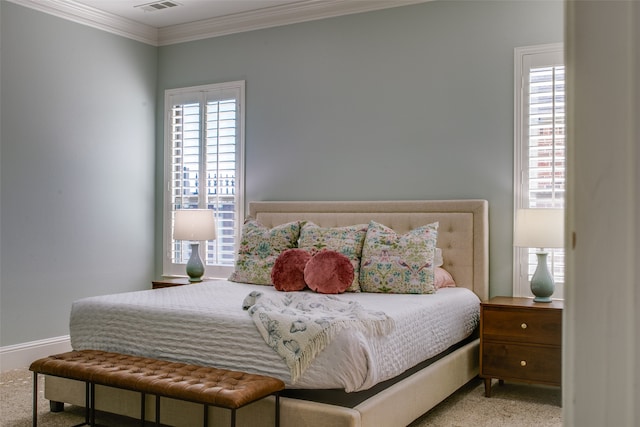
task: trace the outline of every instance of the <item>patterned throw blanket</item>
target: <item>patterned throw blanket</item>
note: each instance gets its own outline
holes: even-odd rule
[[[383,312],[364,309],[360,304],[354,301],[345,301],[333,295],[320,295],[307,292],[283,293],[281,298],[268,297],[261,292],[253,291],[244,300],[243,309],[248,311],[266,343],[284,358],[291,372],[292,382],[296,382],[313,360],[343,328],[355,328],[367,334],[384,335],[393,330],[394,322]]]

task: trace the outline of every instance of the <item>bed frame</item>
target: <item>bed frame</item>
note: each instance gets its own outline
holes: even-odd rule
[[[249,215],[268,227],[296,220],[309,220],[321,226],[330,227],[367,223],[372,219],[402,233],[434,221],[439,221],[438,245],[443,251],[444,266],[452,275],[458,285],[471,289],[483,301],[489,298],[488,275],[488,202],[484,200],[433,200],[425,201],[253,202],[249,204]],[[478,374],[479,353],[479,340],[474,339],[456,350],[351,407],[285,397],[281,397],[281,427],[404,427],[435,406]],[[136,393],[106,388],[96,388],[97,409],[136,417],[139,413],[139,397]],[[195,404],[179,401],[162,401],[162,421],[177,426],[202,425],[202,413]],[[47,377],[44,396],[53,402],[63,402],[84,405],[84,384],[70,380]],[[273,426],[273,402],[265,398],[238,411],[238,425],[250,427]],[[210,408],[210,426],[228,422],[228,414],[218,408]],[[149,420],[153,420],[154,403],[152,399],[147,404]]]

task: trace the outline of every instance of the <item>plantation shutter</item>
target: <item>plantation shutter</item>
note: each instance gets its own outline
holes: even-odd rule
[[[565,89],[564,66],[532,67],[529,72],[528,97],[528,169],[528,208],[564,208],[565,176]]]
[[[214,211],[218,233],[217,240],[206,242],[202,256],[207,267],[206,277],[227,277],[233,267],[236,243],[242,216],[241,162],[242,142],[242,103],[243,85],[226,84],[172,91],[167,91],[166,100],[167,117],[168,175],[168,207],[165,239],[168,243],[167,259],[164,275],[185,275],[184,267],[190,255],[190,242],[172,240],[175,211],[181,209],[210,209]]]
[[[516,50],[516,77],[519,81],[516,104],[517,114],[515,201],[515,208],[564,208],[566,167],[565,110],[565,68],[563,62],[562,46],[555,46]],[[536,248],[515,249],[514,278],[514,296],[530,296],[529,283],[537,265]],[[556,283],[554,298],[562,298],[564,278],[564,249],[546,249],[549,251],[548,262]]]

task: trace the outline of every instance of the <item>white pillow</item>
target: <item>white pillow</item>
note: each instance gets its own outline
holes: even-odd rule
[[[441,267],[443,264],[443,260],[442,251],[440,248],[436,248],[436,250],[434,258],[434,267]]]

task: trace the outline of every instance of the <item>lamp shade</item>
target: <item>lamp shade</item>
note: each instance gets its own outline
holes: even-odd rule
[[[538,209],[519,209],[516,213],[514,239],[514,245],[519,247],[554,248],[559,248],[564,246],[564,214],[562,209],[551,209],[542,208]]]
[[[173,237],[176,240],[183,240],[200,241],[216,239],[217,235],[215,218],[212,210],[206,209],[186,209],[175,211],[175,219]]]

